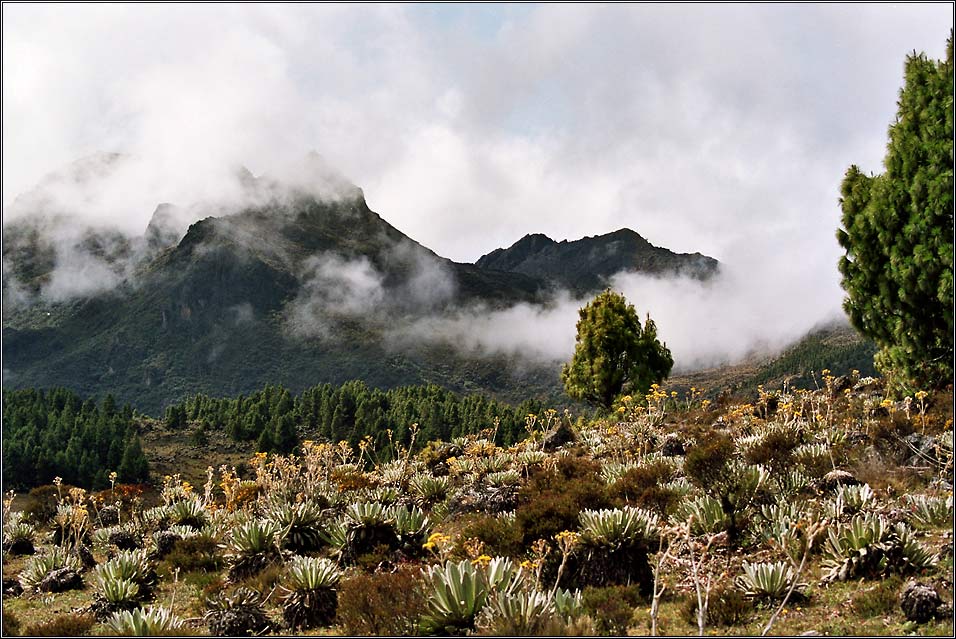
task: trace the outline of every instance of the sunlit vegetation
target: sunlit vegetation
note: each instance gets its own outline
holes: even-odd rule
[[[951,585],[943,578],[952,571],[953,416],[951,391],[932,391],[894,398],[879,379],[856,376],[840,379],[823,370],[820,390],[762,389],[754,399],[708,399],[702,388],[679,394],[655,384],[644,399],[622,396],[608,417],[573,419],[552,410],[525,412],[512,442],[500,438],[503,416],[488,414],[481,429],[412,447],[425,428],[408,423],[409,438],[341,440],[318,434],[292,444],[290,453],[249,452],[242,477],[235,466],[216,463],[213,448],[204,482],[165,475],[152,486],[132,487],[107,470],[107,488],[93,493],[60,480],[25,497],[7,494],[3,514],[4,630],[9,633],[67,628],[71,634],[299,634],[684,635],[702,633],[772,634],[952,634]],[[321,387],[296,398],[274,387],[246,400],[192,399],[166,415],[172,426],[185,409],[185,429],[222,414],[209,429],[228,429],[231,414],[255,413],[258,401],[300,421],[304,410],[337,392]],[[919,621],[909,620],[897,597],[910,579],[918,579],[941,597],[941,604]]]

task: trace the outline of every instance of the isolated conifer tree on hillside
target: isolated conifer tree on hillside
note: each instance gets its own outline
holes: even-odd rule
[[[846,253],[838,263],[847,297],[843,305],[855,327],[882,347],[874,360],[880,371],[908,387],[941,386],[953,380],[953,106],[953,40],[951,31],[945,61],[937,62],[915,53],[906,58],[905,83],[899,95],[897,121],[890,126],[884,174],[867,177],[856,165],[849,168],[841,187],[842,227],[836,235]]]
[[[576,348],[571,361],[563,367],[562,376],[566,391],[570,397],[583,400],[609,410],[616,398],[625,393],[644,396],[653,384],[665,380],[674,364],[671,353],[657,337],[656,325],[648,316],[643,326],[634,307],[620,294],[606,290],[579,311]]]

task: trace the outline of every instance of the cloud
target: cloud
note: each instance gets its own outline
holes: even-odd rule
[[[533,231],[568,240],[630,226],[660,247],[713,255],[731,271],[719,285],[699,292],[692,283],[664,283],[621,277],[621,287],[633,289],[638,310],[650,309],[674,347],[714,354],[741,352],[729,335],[737,328],[774,343],[840,310],[837,267],[838,183],[851,162],[879,172],[907,53],[917,49],[941,58],[953,16],[947,4],[886,5],[526,6],[477,10],[429,5],[184,7],[116,5],[57,6],[3,5],[3,219],[32,214],[12,206],[16,195],[25,192],[52,169],[99,151],[119,151],[129,156],[91,196],[64,191],[60,199],[91,224],[141,234],[159,202],[174,203],[187,222],[211,213],[195,202],[217,202],[225,208],[248,197],[235,177],[239,165],[258,175],[291,176],[288,166],[314,148],[365,192],[371,206],[399,229],[444,256],[467,262]],[[543,357],[568,347],[561,301],[548,310],[520,307],[479,324],[473,341],[507,349],[521,319],[556,337],[552,345],[530,346]],[[375,303],[380,273],[374,265],[343,263],[324,276],[319,262],[310,274],[354,295],[359,308]],[[439,269],[423,268],[409,290],[426,296],[416,304],[451,298],[454,284]],[[680,308],[705,310],[697,338],[675,328],[693,315]],[[82,254],[75,272],[110,279]],[[61,293],[85,287],[63,276],[56,280]],[[469,326],[466,315],[432,330]]]
[[[287,326],[293,334],[303,337],[328,337],[337,320],[341,318],[354,318],[371,315],[381,304],[385,296],[382,276],[365,257],[350,260],[334,254],[327,253],[307,258],[303,266],[303,281],[299,294],[286,308]]]
[[[577,309],[583,303],[572,299],[567,293],[561,292],[548,304],[517,304],[507,308],[495,310],[482,305],[474,305],[445,314],[434,314],[412,319],[389,327],[385,334],[386,342],[399,349],[413,348],[423,343],[435,343],[449,345],[466,355],[483,357],[510,356],[530,366],[551,365],[569,359],[574,347]]]

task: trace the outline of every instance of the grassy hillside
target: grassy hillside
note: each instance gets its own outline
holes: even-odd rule
[[[404,448],[304,440],[291,456],[233,450],[217,435],[203,448],[210,475],[190,482],[173,472],[152,487],[116,484],[94,494],[52,485],[3,503],[3,634],[117,634],[132,626],[123,609],[146,615],[137,632],[184,634],[346,634],[631,635],[761,634],[886,635],[952,635],[952,547],[953,391],[889,400],[880,381],[851,377],[845,388],[830,374],[819,391],[767,388],[754,403],[661,393],[639,406],[625,403],[612,419],[574,420],[546,409],[526,418],[528,436],[510,445],[496,445],[488,432],[463,435],[414,453]],[[923,617],[909,607],[909,579],[919,580],[926,596]],[[171,432],[153,441],[181,449]],[[697,596],[710,602],[705,616],[696,615]],[[163,469],[183,465],[180,459],[165,459]]]

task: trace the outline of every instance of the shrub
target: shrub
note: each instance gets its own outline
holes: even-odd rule
[[[221,569],[223,562],[220,549],[213,538],[201,535],[176,540],[171,550],[165,557],[164,561],[172,570],[177,568],[184,572],[202,571],[207,572],[215,572]]]
[[[679,501],[679,495],[674,491],[663,486],[673,478],[674,470],[671,464],[662,460],[656,460],[628,470],[608,488],[609,497],[618,505],[636,505],[653,510],[662,516],[666,516],[672,512]]]
[[[595,627],[599,634],[613,636],[625,636],[633,618],[635,608],[643,601],[637,586],[619,586],[605,587],[589,587],[584,589],[582,593],[582,605],[594,621]]]
[[[746,528],[747,509],[753,502],[766,478],[766,474],[757,466],[745,466],[736,460],[734,440],[726,434],[717,433],[691,447],[685,458],[684,469],[686,476],[707,494],[719,502],[726,518],[726,530],[729,544],[733,547],[737,546],[741,540]]]
[[[734,626],[744,622],[749,618],[754,609],[752,601],[737,589],[725,587],[718,587],[710,592],[706,616],[706,623],[713,626]],[[698,602],[696,596],[691,596],[686,600],[682,610],[684,620],[689,624],[696,626],[697,622]]]
[[[359,573],[342,580],[339,584],[337,621],[346,635],[411,636],[417,634],[420,620],[425,608],[426,599],[422,574],[417,568],[400,567],[395,573],[370,574]]]
[[[284,574],[284,566],[280,564],[270,564],[258,572],[242,580],[235,585],[255,590],[265,595],[277,588]]]
[[[538,470],[521,489],[518,494],[519,504],[516,510],[516,524],[521,532],[523,546],[527,546],[539,539],[552,539],[559,531],[574,530],[577,526],[579,513],[586,508],[600,509],[610,506],[604,483],[600,478],[600,464],[583,458],[565,457],[559,460],[554,471]]]
[[[59,490],[53,483],[32,488],[27,495],[23,508],[25,520],[40,526],[50,523],[56,514],[60,495],[66,496],[73,487],[68,484],[60,484]]]
[[[745,453],[745,458],[749,463],[764,465],[771,469],[774,474],[782,473],[790,469],[794,462],[793,451],[802,443],[802,434],[796,427],[771,426],[760,437]]]
[[[477,539],[484,544],[485,551],[491,555],[514,557],[519,557],[523,552],[521,532],[514,517],[509,516],[476,514],[465,519],[461,531],[461,539]]]
[[[60,615],[49,621],[27,625],[23,631],[23,636],[43,636],[58,637],[87,636],[95,623],[95,619],[92,615],[80,614],[72,614]]]

